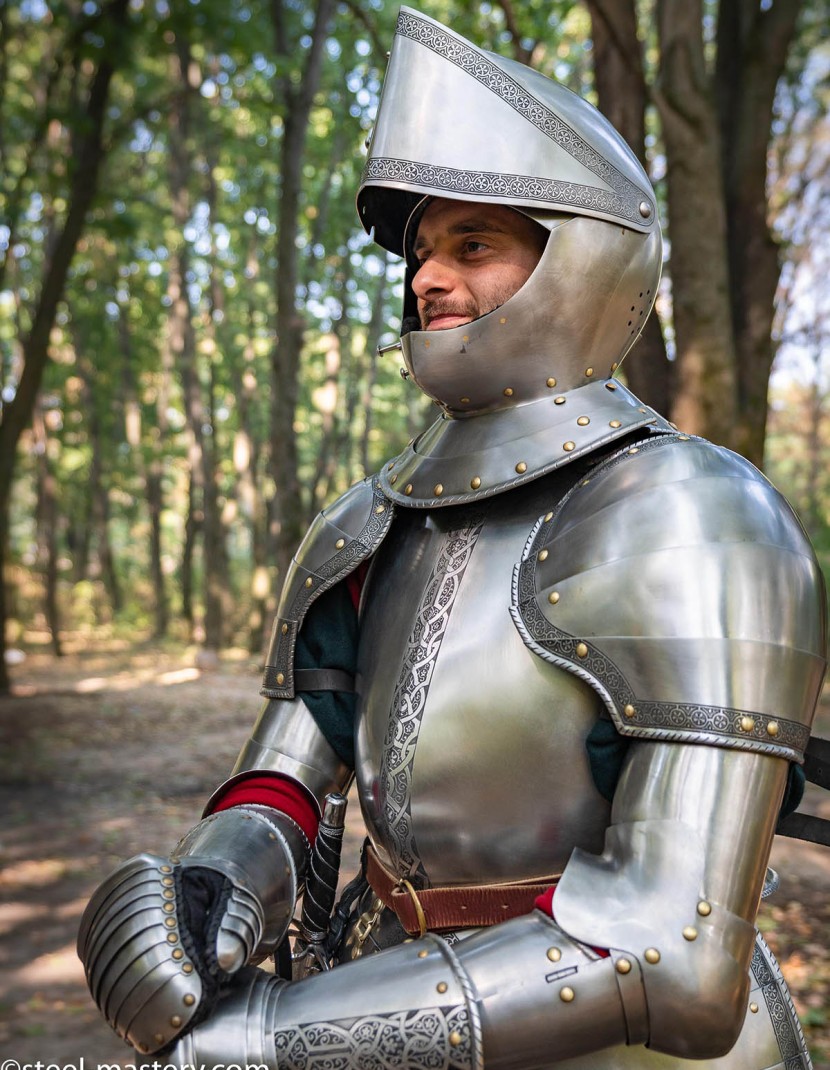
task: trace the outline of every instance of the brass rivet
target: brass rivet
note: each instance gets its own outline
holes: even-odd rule
[[[424,343],[425,348],[430,348],[431,343],[430,340],[425,340]]]
[[[538,561],[542,561],[546,560],[549,555],[548,549],[544,549],[539,552],[538,557]]]
[[[690,436],[686,435],[679,435],[678,438],[681,441],[690,441]]]
[[[160,872],[165,873],[171,873],[172,869],[170,865],[166,864],[160,865]]]
[[[165,917],[164,920],[164,924],[169,928],[174,928],[176,924],[176,919],[171,917]]]
[[[635,717],[637,712],[635,707],[631,704],[627,704],[624,709],[624,713],[627,718],[631,718]]]
[[[469,335],[466,334],[462,336],[463,343],[464,341],[465,343],[469,341]]]
[[[182,959],[184,955],[183,949],[176,948],[172,953],[172,958],[177,961]]]
[[[462,1038],[461,1034],[457,1031],[452,1031],[449,1035],[448,1039],[451,1046],[455,1047],[459,1046],[462,1042]]]
[[[617,370],[618,366],[619,366],[617,362],[613,362],[611,366],[610,370],[612,374]]]
[[[174,944],[178,943],[178,935],[172,932],[167,934],[167,943]]]
[[[770,721],[766,726],[766,730],[767,734],[773,737],[777,736],[779,733],[779,726],[778,722],[774,721]]]
[[[192,994],[189,993],[184,996],[183,1001],[186,1006],[192,1006],[196,1001],[196,997]]]
[[[501,317],[499,321],[501,323],[499,324],[504,324],[507,322],[507,318],[505,317]]]
[[[578,657],[583,658],[587,656],[588,652],[588,646],[583,642],[579,642],[576,647],[576,653]]]
[[[283,685],[285,681],[285,674],[281,672],[277,674],[276,681],[279,686]]]
[[[698,933],[697,929],[692,926],[687,926],[682,929],[682,934],[685,940],[692,942],[697,939]]]
[[[621,425],[621,421],[615,419],[609,422],[609,426],[612,428],[619,428]]]
[[[428,951],[425,949],[423,949],[418,952],[418,957],[420,958],[424,958],[428,956]]]
[[[524,474],[527,470],[527,465],[524,461],[517,463],[515,467],[515,471],[519,474]]]
[[[385,505],[380,504],[382,505],[378,505],[375,509],[375,513],[377,514],[381,514],[386,511],[384,510],[386,509]]]
[[[612,382],[609,382],[605,384],[607,390],[614,391],[617,389],[617,384]]]
[[[550,604],[556,604],[560,601],[560,596],[559,592],[553,591],[548,596],[548,600]]]
[[[586,416],[582,416],[577,419],[577,424],[580,426],[586,426],[590,424],[590,418]]]
[[[631,971],[632,965],[630,961],[624,957],[616,961],[615,967],[618,973],[625,975]]]
[[[512,397],[514,392],[512,388],[508,387],[504,389],[503,393],[505,397]]]
[[[394,466],[395,461],[391,461],[387,466],[387,470],[391,470]]]
[[[180,1027],[182,1023],[182,1018],[178,1015],[173,1015],[170,1020],[170,1024],[175,1027]]]
[[[470,485],[472,489],[477,490],[481,485],[481,481],[480,477],[476,476],[470,481]]]
[[[188,962],[189,963],[184,963],[182,967],[182,971],[186,974],[191,974],[194,969],[193,964]]]
[[[412,494],[413,489],[413,485],[411,483],[406,485],[404,489],[404,493],[408,496]]]
[[[173,890],[169,889],[165,889],[162,894],[164,899],[173,899],[175,894]]]
[[[438,993],[442,994],[447,992],[448,986],[446,982],[440,982],[436,987]]]
[[[705,917],[710,915],[712,908],[710,903],[702,899],[697,905],[697,913],[701,916]]]
[[[645,950],[644,955],[646,961],[651,964],[655,964],[659,963],[661,957],[659,952],[656,948],[650,947]]]
[[[281,627],[281,633],[284,635],[288,634],[289,628],[288,624],[287,623],[283,623]]]
[[[749,1006],[751,1013],[757,1014],[759,1010],[759,1005],[755,1002],[751,1002]]]
[[[586,377],[590,377],[594,375],[594,371],[593,367],[587,367],[585,373]]]
[[[567,452],[572,451],[575,447],[575,442],[568,440],[563,445],[563,449]]]
[[[566,399],[565,397],[560,395],[561,396],[557,396],[554,400],[555,404],[560,405],[565,403]]]
[[[434,493],[436,497],[440,497],[443,493],[444,489],[443,484],[439,483],[434,486]]]
[[[310,588],[313,584],[313,578],[310,576],[306,578],[305,582],[305,586],[306,588]]]
[[[549,960],[553,962],[558,962],[561,958],[561,950],[557,947],[551,947],[547,950],[546,955]]]
[[[468,397],[461,397],[460,402],[464,404],[468,404],[470,402],[470,398]]]
[[[747,716],[742,716],[740,722],[740,727],[743,732],[752,732],[755,727],[755,721],[753,717]]]
[[[546,380],[547,387],[552,388],[556,387],[557,382],[556,378],[551,377]]]
[[[162,1044],[164,1041],[164,1035],[160,1033],[156,1033],[154,1036],[154,1041],[158,1044]]]
[[[166,886],[173,886],[174,882],[172,877],[166,877],[162,879],[161,883]],[[168,869],[169,872],[169,866]]]
[[[544,522],[548,522],[552,519],[553,515],[553,511],[547,512],[544,517]]]
[[[342,549],[345,545],[345,539],[341,538],[335,542],[335,548],[338,550]]]
[[[167,913],[171,912],[176,908],[172,902],[165,902],[163,905],[163,910]]]
[[[560,990],[559,995],[562,1002],[569,1003],[574,1000],[575,996],[574,990],[570,986],[565,986]]]
[[[646,414],[648,410],[644,407],[640,407],[639,406],[638,411],[643,414]]]
[[[394,474],[390,477],[390,485],[395,485],[398,479],[398,473]]]
[[[627,452],[632,455],[637,453],[639,452],[639,448],[637,447],[631,447]]]

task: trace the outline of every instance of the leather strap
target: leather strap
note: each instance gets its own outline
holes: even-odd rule
[[[558,882],[559,875],[549,877],[542,882],[443,887],[416,891],[409,882],[391,873],[380,860],[371,844],[367,843],[364,849],[366,878],[376,896],[395,913],[404,929],[411,935],[423,935],[426,931],[488,926],[528,913],[533,909],[536,899]]]
[[[294,686],[296,692],[327,691],[354,692],[354,677],[349,673],[343,670],[327,668],[317,669],[297,669],[294,673]]]

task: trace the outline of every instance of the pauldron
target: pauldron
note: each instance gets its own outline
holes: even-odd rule
[[[796,516],[771,484],[746,460],[702,440],[674,434],[655,437],[624,449],[599,465],[535,525],[514,576],[512,615],[525,643],[541,657],[586,681],[601,696],[620,734],[643,739],[714,744],[802,761],[811,719],[823,680],[825,640],[821,571]]]

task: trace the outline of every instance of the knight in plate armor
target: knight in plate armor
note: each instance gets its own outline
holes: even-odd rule
[[[407,264],[401,349],[408,377],[440,405],[440,418],[376,475],[355,486],[314,520],[286,579],[265,670],[264,706],[229,780],[214,793],[203,819],[166,859],[144,854],[123,865],[98,889],[84,915],[78,944],[93,995],[112,1026],[139,1050],[182,1064],[255,1063],[282,1070],[351,1067],[474,1070],[673,1068],[807,1068],[811,1063],[786,986],[754,923],[777,819],[797,780],[825,668],[824,591],[813,550],[788,504],[751,464],[726,450],[678,431],[613,377],[654,305],[661,266],[661,238],[653,189],[632,152],[594,108],[533,70],[484,51],[417,11],[402,8],[357,205],[364,227]],[[354,779],[369,835],[342,938],[326,952],[336,966],[291,981],[254,967],[285,944],[327,797]]]

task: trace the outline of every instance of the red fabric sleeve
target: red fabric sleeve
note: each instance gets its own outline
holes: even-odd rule
[[[308,792],[297,782],[280,774],[259,772],[232,785],[211,809],[212,813],[244,805],[262,805],[270,807],[294,820],[301,828],[311,843],[315,840],[320,817],[316,804]]]
[[[364,561],[359,565],[357,569],[346,578],[346,583],[355,611],[359,610],[359,604],[363,586],[369,569],[370,561]]]
[[[536,898],[535,907],[555,920],[553,909],[553,902],[556,889],[555,885]],[[610,952],[605,948],[591,947],[596,952],[603,958],[610,957]]]

